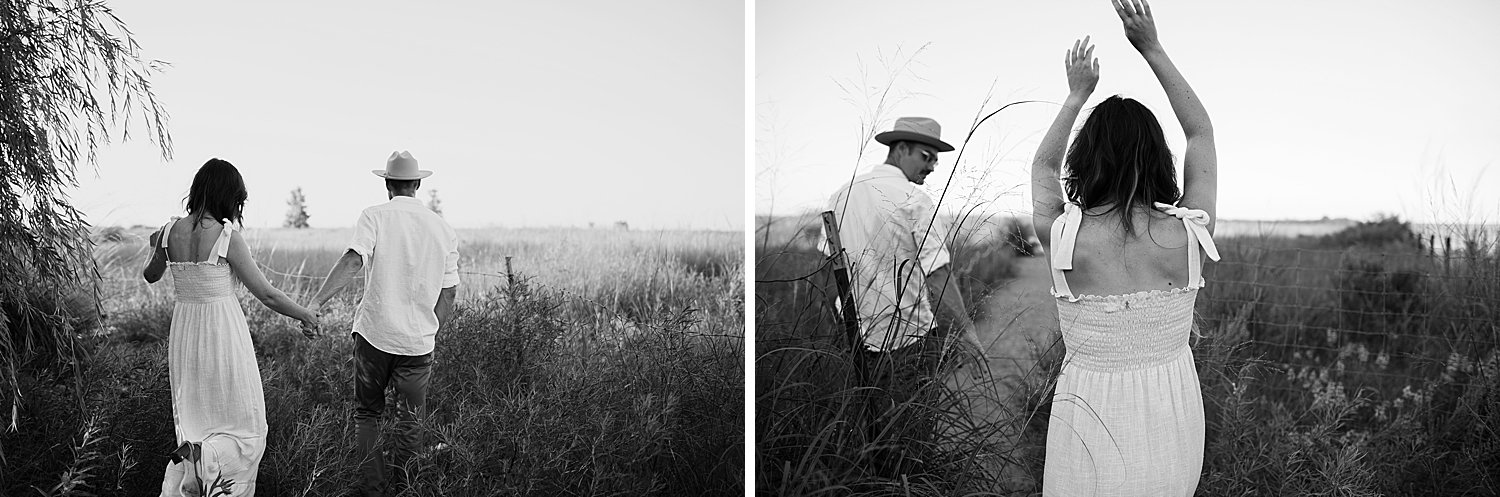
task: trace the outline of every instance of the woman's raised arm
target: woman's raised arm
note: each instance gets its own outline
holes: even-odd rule
[[[1169,58],[1160,43],[1149,4],[1144,0],[1112,0],[1115,10],[1120,17],[1128,40],[1141,54],[1153,71],[1164,89],[1175,114],[1183,129],[1187,142],[1184,158],[1184,192],[1180,206],[1204,210],[1210,214],[1210,233],[1216,218],[1216,186],[1217,165],[1213,128],[1205,108],[1188,83]]]
[[[1065,68],[1068,81],[1069,93],[1052,124],[1044,136],[1033,160],[1032,170],[1033,222],[1035,233],[1045,247],[1050,247],[1050,233],[1053,222],[1063,212],[1064,198],[1061,190],[1060,169],[1065,155],[1067,139],[1082,107],[1096,87],[1099,77],[1099,62],[1092,56],[1093,48],[1088,37],[1076,42],[1065,57]]]

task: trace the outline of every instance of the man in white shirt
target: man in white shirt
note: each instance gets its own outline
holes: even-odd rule
[[[965,359],[984,365],[984,349],[963,304],[944,239],[950,234],[931,197],[919,187],[933,170],[939,153],[955,150],[940,138],[940,126],[934,119],[904,116],[896,121],[892,130],[875,135],[877,141],[890,147],[885,163],[872,166],[839,188],[830,198],[829,207],[837,219],[842,242],[850,263],[850,277],[867,359],[895,362],[894,367],[877,368],[878,373],[908,378],[937,365],[937,359],[953,351],[955,344]],[[828,254],[825,235],[819,249]],[[929,294],[938,301],[935,314]]]
[[[385,180],[389,201],[363,210],[348,249],[332,269],[311,304],[315,312],[364,268],[365,289],[353,324],[356,410],[354,416],[357,432],[358,455],[364,462],[361,489],[368,495],[380,495],[386,487],[386,468],[382,454],[374,448],[387,387],[395,388],[398,398],[398,460],[411,456],[419,447],[416,423],[424,416],[436,334],[450,317],[458,284],[458,242],[456,232],[440,217],[415,197],[421,180],[433,172],[418,169],[417,160],[405,151],[392,153],[385,170],[371,171]]]

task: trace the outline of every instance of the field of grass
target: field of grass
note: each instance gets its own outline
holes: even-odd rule
[[[438,336],[426,429],[452,448],[412,460],[406,495],[736,495],[743,491],[744,269],[741,233],[628,231],[568,229],[460,229],[462,281],[455,318]],[[88,359],[69,371],[33,370],[27,376],[19,430],[0,434],[5,457],[0,475],[0,495],[146,495],[158,490],[174,436],[165,355],[172,304],[171,276],[150,287],[139,277],[148,230],[116,231],[98,245],[104,317],[85,339]],[[351,342],[347,334],[363,284],[359,281],[332,301],[324,325],[330,336],[309,341],[296,331],[295,322],[265,308],[240,289],[264,382],[270,434],[258,481],[260,495],[336,495],[352,485],[358,463],[353,454]],[[301,303],[311,296],[348,241],[349,230],[250,229],[245,234],[271,282]],[[511,257],[512,285],[506,276],[505,257]]]
[[[1191,340],[1202,384],[1208,433],[1199,495],[1493,495],[1500,489],[1500,264],[1490,241],[1476,240],[1471,249],[1446,255],[1415,247],[1411,225],[1390,219],[1351,225],[1342,231],[1299,237],[1219,237],[1223,262],[1208,265],[1208,286],[1198,298],[1199,336]],[[970,384],[954,381],[952,371],[940,371],[915,400],[872,415],[864,411],[876,392],[859,375],[839,335],[830,305],[833,283],[818,253],[779,241],[785,232],[759,231],[757,239],[757,278],[756,295],[756,489],[760,495],[1036,495],[1040,490],[1048,413],[1063,350],[1054,324],[1032,353],[1035,367],[1022,372],[1012,388],[996,389],[997,378]],[[1019,259],[989,256],[954,265],[962,270],[1004,276]],[[965,275],[978,293],[1007,283],[1005,278],[982,280]],[[767,217],[758,226],[763,230],[777,223]]]

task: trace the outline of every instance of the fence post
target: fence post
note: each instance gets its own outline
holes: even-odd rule
[[[832,260],[832,267],[837,287],[841,310],[842,320],[851,351],[858,353],[861,349],[861,343],[857,313],[852,293],[850,278],[846,256],[843,249],[835,217],[833,211],[823,211],[822,219]]]
[[[854,364],[858,385],[862,387],[871,384],[863,351],[864,347],[853,296],[846,254],[843,248],[836,219],[832,211],[824,211],[821,215],[826,236],[841,309],[841,316],[849,345],[850,358]],[[873,415],[871,411],[871,398],[868,393],[860,396],[861,401],[857,408],[860,412],[860,418],[865,424],[865,430],[855,430],[864,433],[872,440],[878,436],[875,431]]]
[[[1445,240],[1443,256],[1444,264],[1444,273],[1445,277],[1451,277],[1451,260],[1452,240],[1451,236],[1445,236]]]
[[[512,256],[505,256],[505,263],[506,277],[507,281],[509,287],[514,285],[514,275],[513,275],[511,262]]]

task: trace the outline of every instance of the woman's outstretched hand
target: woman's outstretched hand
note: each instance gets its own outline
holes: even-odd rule
[[[1075,41],[1075,45],[1068,52],[1065,63],[1070,94],[1087,97],[1092,94],[1097,85],[1099,77],[1099,64],[1097,59],[1092,56],[1094,46],[1089,43],[1089,36],[1081,40]]]
[[[1127,39],[1140,52],[1144,53],[1151,50],[1159,50],[1161,47],[1154,21],[1149,4],[1144,0],[1111,0],[1114,8],[1121,19]]]

